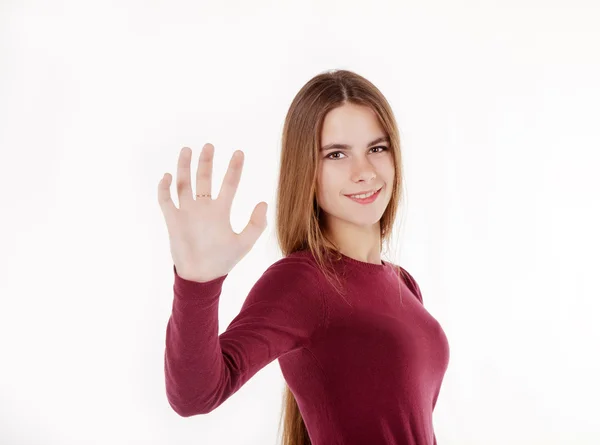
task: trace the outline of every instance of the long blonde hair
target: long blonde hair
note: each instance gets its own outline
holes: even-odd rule
[[[286,116],[283,131],[276,206],[276,219],[275,224],[279,248],[284,256],[300,250],[310,250],[323,274],[337,292],[343,296],[339,277],[332,272],[329,252],[333,252],[336,260],[341,258],[337,246],[326,237],[322,229],[322,215],[316,200],[320,139],[324,118],[328,112],[347,103],[366,106],[374,111],[389,138],[395,166],[395,177],[390,201],[380,220],[381,240],[380,248],[389,247],[392,230],[399,204],[402,197],[403,176],[399,132],[391,107],[381,92],[368,80],[352,71],[344,70],[329,70],[316,75],[303,86],[293,100]],[[281,445],[311,445],[310,439],[296,400],[288,385],[285,383],[282,410],[283,432]],[[337,285],[332,282],[335,278]]]

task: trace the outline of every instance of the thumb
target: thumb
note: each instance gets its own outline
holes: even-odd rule
[[[239,235],[245,251],[248,252],[254,245],[267,226],[267,210],[268,206],[266,202],[260,202],[255,207],[248,223]]]

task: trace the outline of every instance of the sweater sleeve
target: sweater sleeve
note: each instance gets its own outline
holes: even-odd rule
[[[218,305],[223,283],[227,275],[202,283],[187,280],[180,277],[174,265],[174,296],[171,314],[167,324],[164,368],[167,398],[173,410],[183,417],[209,413],[223,403],[261,369],[283,354],[306,345],[313,334],[324,325],[325,315],[323,295],[320,291],[315,268],[302,259],[286,257],[272,264],[252,287],[243,304],[241,310],[222,334],[218,335]]]

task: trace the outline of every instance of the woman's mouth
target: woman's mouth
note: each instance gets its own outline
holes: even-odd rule
[[[371,203],[375,201],[379,195],[383,187],[382,187],[373,194],[372,195],[365,198],[359,198],[353,197],[349,195],[344,195],[349,198],[355,202],[362,204],[367,204]]]

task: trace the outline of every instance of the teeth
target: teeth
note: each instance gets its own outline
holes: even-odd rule
[[[371,196],[377,192],[378,191],[376,191],[366,194],[354,195],[350,195],[350,197],[355,198],[363,199]]]

